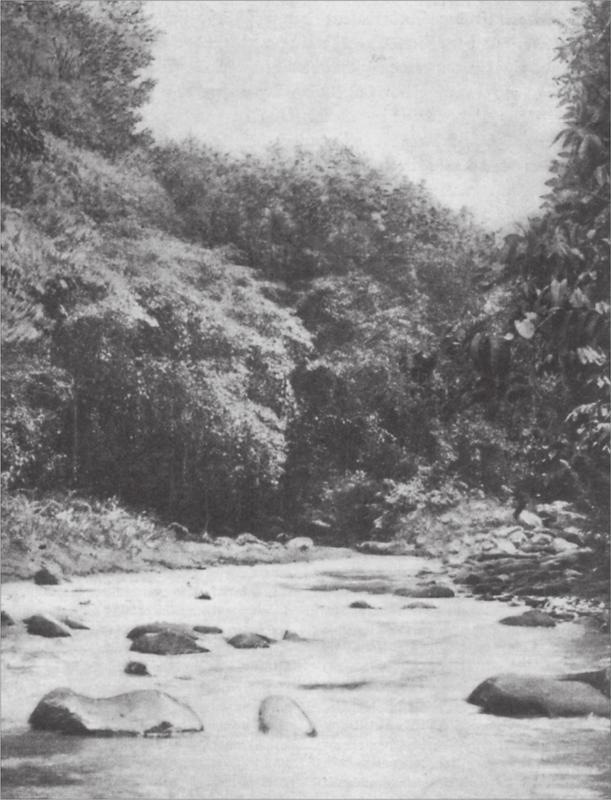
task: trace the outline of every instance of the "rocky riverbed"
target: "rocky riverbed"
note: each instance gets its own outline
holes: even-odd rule
[[[498,703],[490,689],[505,694],[538,690],[563,692],[551,708],[573,710],[575,701],[604,704],[604,691],[592,688],[581,676],[602,670],[609,657],[608,636],[574,621],[559,621],[552,627],[519,627],[499,623],[506,616],[530,611],[525,603],[513,609],[498,601],[480,602],[449,581],[439,559],[352,555],[348,558],[296,563],[238,566],[78,577],[53,585],[19,581],[5,583],[2,602],[16,624],[4,628],[2,655],[3,797],[72,800],[105,796],[122,797],[431,797],[602,798],[607,796],[608,720],[591,716],[549,718],[547,714],[515,718],[481,713],[473,702]],[[120,739],[60,735],[40,709],[32,729],[27,722],[44,697],[47,703],[64,705],[98,730],[110,724],[108,715],[117,706],[143,735]],[[23,620],[38,616],[81,622],[85,627],[69,628],[70,635],[50,638],[29,632]],[[133,652],[133,642],[168,628],[185,644],[196,641],[198,648],[175,649],[176,638],[169,636],[167,652]],[[125,669],[136,658],[147,671]],[[174,737],[171,725],[186,731]],[[409,599],[424,592],[428,600]]]

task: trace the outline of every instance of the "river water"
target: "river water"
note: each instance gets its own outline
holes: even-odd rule
[[[10,628],[2,643],[3,798],[78,800],[89,798],[395,798],[609,798],[609,721],[602,719],[509,719],[482,714],[464,699],[481,680],[502,671],[552,673],[593,669],[609,661],[609,638],[578,623],[562,623],[552,630],[499,626],[498,620],[512,611],[504,604],[463,597],[434,600],[437,609],[404,609],[407,599],[391,594],[423,568],[436,569],[436,563],[415,558],[362,556],[284,565],[233,566],[129,575],[117,574],[79,578],[55,587],[39,587],[29,582],[6,583],[3,588],[3,607],[17,619],[35,612],[70,612],[92,627],[67,639],[45,639]],[[158,688],[188,703],[203,720],[205,732],[168,739],[83,738],[28,731],[27,719],[42,694],[62,685],[99,698],[139,688]],[[210,653],[163,657],[130,653],[126,632],[134,625],[157,620],[221,626],[225,635],[202,637]],[[285,739],[257,732],[257,706],[267,694],[286,694],[297,700],[317,726],[318,738]],[[249,630],[280,639],[287,628],[309,639],[305,642],[280,641],[266,650],[235,650],[223,638]],[[127,676],[122,671],[130,657],[146,661],[152,677]],[[369,601],[372,611],[348,608],[355,598]],[[200,591],[210,591],[211,601],[194,599]]]

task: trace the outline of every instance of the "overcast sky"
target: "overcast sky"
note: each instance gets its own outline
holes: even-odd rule
[[[159,139],[192,136],[230,152],[257,152],[273,141],[314,145],[326,137],[340,140],[379,162],[391,157],[413,181],[424,180],[439,200],[453,207],[467,206],[485,224],[505,228],[537,210],[552,153],[552,141],[561,124],[552,77],[562,69],[553,58],[560,30],[553,19],[567,19],[574,0],[417,0],[388,2],[285,0],[154,0],[148,4],[154,24],[163,32],[156,46],[153,73],[157,83],[144,118]]]

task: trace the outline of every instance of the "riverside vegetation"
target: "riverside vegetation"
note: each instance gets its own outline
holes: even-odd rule
[[[582,0],[556,52],[565,69],[557,88],[566,119],[539,216],[502,241],[476,224],[466,211],[452,212],[391,167],[380,168],[338,143],[316,150],[272,148],[264,155],[237,158],[195,141],[157,142],[139,124],[139,112],[153,86],[142,74],[151,61],[155,34],[140,2],[83,2],[2,3],[2,434],[3,576],[32,577],[44,564],[68,575],[103,570],[308,559],[317,551],[288,540],[309,537],[318,545],[442,556],[451,575],[484,597],[526,597],[558,614],[578,614],[583,601],[548,601],[568,594],[586,598],[603,624],[609,577],[609,2]]]

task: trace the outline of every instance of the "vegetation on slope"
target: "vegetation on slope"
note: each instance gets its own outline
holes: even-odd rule
[[[3,488],[12,490],[74,490],[103,498],[114,497],[200,531],[274,533],[282,529],[329,530],[339,543],[398,533],[416,508],[445,509],[471,486],[506,497],[512,489],[576,500],[605,516],[608,508],[608,185],[609,179],[608,2],[585,0],[575,14],[575,29],[558,50],[567,67],[559,95],[567,110],[567,126],[541,217],[500,247],[465,214],[446,210],[421,187],[333,142],[316,152],[273,148],[261,157],[234,158],[193,141],[160,144],[138,129],[139,111],[152,86],[141,74],[151,59],[152,32],[140,2],[3,2],[2,177]]]

